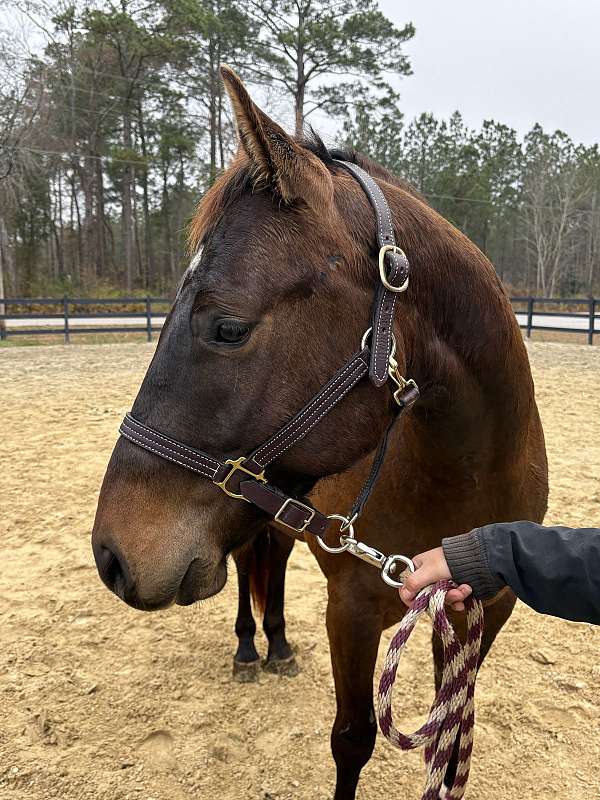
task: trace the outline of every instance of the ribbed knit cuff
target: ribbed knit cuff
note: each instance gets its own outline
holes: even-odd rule
[[[489,569],[481,529],[476,529],[468,533],[443,539],[442,544],[445,556],[453,581],[457,584],[467,584],[472,587],[474,596],[480,600],[490,599],[504,586]]]

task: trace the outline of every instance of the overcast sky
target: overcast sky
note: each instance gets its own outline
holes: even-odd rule
[[[538,121],[549,131],[559,128],[565,131],[577,142],[591,143],[600,142],[600,0],[378,0],[383,11],[398,27],[411,20],[416,28],[416,36],[404,47],[411,60],[414,74],[397,82],[406,120],[426,110],[447,118],[457,108],[470,126],[478,127],[485,118],[492,118],[516,128],[521,137]],[[0,21],[11,29],[15,15],[2,10],[0,1]],[[330,132],[327,120],[319,119],[317,126],[325,135]],[[278,116],[291,124],[291,112],[278,108]],[[39,35],[28,24],[31,47],[39,39]]]
[[[548,130],[563,129],[576,141],[591,143],[600,141],[600,0],[437,0],[379,0],[383,12],[399,26],[411,20],[416,28],[416,36],[405,48],[411,59],[414,74],[398,82],[404,113],[408,119],[423,111],[430,111],[439,116],[447,116],[458,108],[471,126],[478,126],[485,118],[493,118],[514,127],[522,136],[537,120]]]

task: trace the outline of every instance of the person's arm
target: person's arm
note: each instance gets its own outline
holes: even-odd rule
[[[583,621],[600,624],[600,529],[545,528],[534,523],[525,521],[487,525],[465,534],[443,540],[443,547],[415,557],[417,572],[407,578],[406,587],[400,594],[405,602],[410,602],[422,587],[436,580],[450,577],[460,586],[448,595],[448,601],[459,609],[470,588],[478,599],[484,600],[491,597],[507,584],[521,600],[539,612],[577,621]]]

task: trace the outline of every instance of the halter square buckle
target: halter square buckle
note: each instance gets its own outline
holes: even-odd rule
[[[235,460],[227,459],[224,463],[231,466],[231,469],[223,480],[218,482],[214,481],[215,485],[222,489],[225,494],[235,499],[243,500],[249,502],[242,494],[238,494],[233,492],[227,488],[227,484],[233,475],[238,471],[246,474],[258,481],[263,483],[267,482],[264,472],[264,470],[259,474],[254,473],[243,466],[243,462],[247,459],[243,456]]]
[[[274,517],[274,520],[279,522],[283,525],[299,533],[304,532],[315,516],[315,510],[309,506],[293,498],[287,498],[282,505]],[[291,505],[295,508],[297,508],[308,511],[309,515],[301,527],[296,527],[284,521],[281,517],[281,515],[286,508]]]

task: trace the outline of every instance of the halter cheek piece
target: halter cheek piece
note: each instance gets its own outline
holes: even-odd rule
[[[205,453],[171,438],[139,422],[127,413],[120,427],[121,435],[142,448],[211,480],[230,497],[252,503],[280,523],[298,533],[309,533],[315,535],[321,547],[331,553],[348,552],[380,568],[385,582],[393,586],[402,585],[391,576],[399,563],[413,569],[412,562],[403,556],[393,555],[388,557],[355,538],[353,524],[359,517],[373,489],[385,457],[390,432],[397,418],[419,398],[419,389],[413,380],[405,380],[400,374],[395,357],[395,345],[392,326],[397,295],[407,289],[409,280],[409,265],[405,255],[395,242],[391,212],[382,190],[368,173],[353,163],[338,161],[340,165],[353,175],[367,194],[376,218],[380,281],[375,292],[371,317],[371,326],[364,335],[361,348],[295,416],[249,455],[223,462]],[[377,449],[369,475],[348,516],[333,514],[326,516],[306,503],[291,497],[269,483],[265,476],[265,468],[306,436],[331,409],[367,374],[374,385],[381,388],[390,378],[393,384],[393,397],[399,409],[388,426]],[[340,522],[340,547],[330,547],[323,538],[334,520]]]

